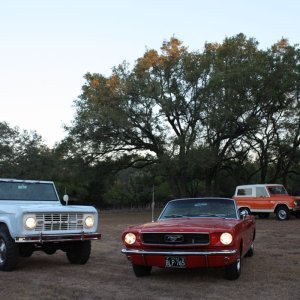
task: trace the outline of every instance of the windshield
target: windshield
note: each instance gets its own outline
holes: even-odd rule
[[[10,200],[33,201],[58,201],[58,199],[53,183],[27,182],[10,182],[0,181],[0,200]]]
[[[197,218],[206,217],[229,218],[237,218],[235,203],[232,199],[214,198],[199,198],[197,199],[188,199],[174,200],[169,202],[166,206],[159,218],[159,219],[180,218]]]
[[[286,190],[283,186],[269,186],[268,189],[270,194],[276,195],[277,194],[283,195],[288,194]]]

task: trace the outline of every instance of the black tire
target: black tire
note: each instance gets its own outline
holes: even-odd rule
[[[280,206],[280,207],[276,209],[276,215],[277,219],[281,221],[288,220],[290,219],[290,213],[289,209],[285,206]]]
[[[254,254],[254,241],[253,241],[249,249],[245,255],[245,257],[252,257]]]
[[[91,250],[91,241],[82,241],[80,242],[75,242],[71,244],[69,248],[66,252],[66,255],[68,259],[71,264],[85,264],[88,260],[90,256]]]
[[[19,244],[19,256],[25,258],[26,258],[30,257],[33,253],[35,249],[34,245],[30,243],[23,243]]]
[[[225,267],[225,278],[229,280],[234,280],[238,279],[241,273],[241,257],[239,253],[239,256],[236,262]]]
[[[42,249],[45,253],[49,255],[54,255],[52,254],[56,253],[57,249],[54,245],[55,244],[49,243],[45,243],[42,248]]]
[[[269,218],[270,214],[271,213],[258,213],[258,217],[261,219],[265,219]]]
[[[300,212],[296,212],[295,215],[295,217],[299,219],[300,217]]]
[[[141,277],[150,275],[152,267],[152,266],[137,265],[133,264],[132,266],[133,268],[134,274],[135,272],[136,277]]]
[[[4,226],[0,226],[0,270],[5,271],[11,271],[15,269],[18,263],[19,253],[19,248],[18,246],[11,237],[8,231]]]

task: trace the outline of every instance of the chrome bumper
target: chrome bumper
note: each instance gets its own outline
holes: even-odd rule
[[[20,237],[16,237],[15,240],[16,243],[37,243],[58,242],[64,242],[79,241],[92,240],[96,240],[101,239],[101,234],[99,233],[85,233],[71,234],[53,235],[40,233],[39,235],[26,236]]]
[[[210,251],[153,251],[145,250],[127,249],[123,249],[120,251],[124,254],[130,254],[149,255],[173,255],[177,256],[187,255],[191,255],[195,256],[200,255],[232,255],[237,253],[237,250],[230,250]]]

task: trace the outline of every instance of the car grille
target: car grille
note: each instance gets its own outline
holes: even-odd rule
[[[142,240],[144,244],[150,244],[165,245],[174,244],[187,245],[192,244],[205,245],[209,244],[209,234],[203,233],[143,233],[142,236]]]
[[[82,230],[83,228],[83,213],[37,213],[36,215],[37,225],[35,229],[35,231],[45,231],[66,230]]]

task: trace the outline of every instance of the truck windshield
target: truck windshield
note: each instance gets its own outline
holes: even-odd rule
[[[288,194],[286,190],[283,186],[271,186],[273,187],[268,187],[268,189],[270,193],[271,194],[275,195],[278,194]]]
[[[53,183],[31,182],[12,182],[0,181],[0,200],[9,200],[32,201],[58,201],[58,199]]]

